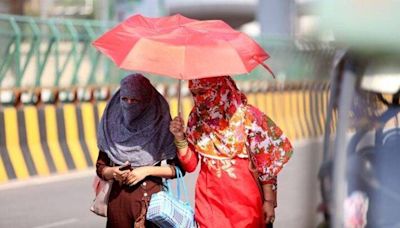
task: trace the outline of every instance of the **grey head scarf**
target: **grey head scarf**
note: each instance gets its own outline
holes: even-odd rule
[[[140,74],[133,74],[124,78],[121,82],[120,89],[112,96],[105,109],[98,128],[97,133],[98,146],[99,150],[104,151],[115,164],[120,165],[128,161],[135,167],[153,165],[165,159],[173,159],[176,155],[176,148],[174,144],[174,138],[169,129],[169,125],[171,118],[168,103],[164,98],[151,84],[149,80]],[[134,102],[128,102],[129,99]]]

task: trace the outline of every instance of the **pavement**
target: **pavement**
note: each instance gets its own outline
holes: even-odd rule
[[[34,178],[24,181],[9,182],[0,186],[0,227],[22,228],[27,227],[42,228],[83,227],[87,228],[94,227],[105,227],[105,219],[96,215],[88,210],[93,197],[91,186],[94,173],[93,168],[88,170],[42,178]],[[317,176],[320,162],[322,157],[322,148],[321,139],[294,141],[294,155],[278,176],[278,206],[276,214],[275,228],[305,228],[316,227],[323,217],[315,211],[320,200],[320,196]],[[185,175],[185,179],[188,189],[191,204],[194,205],[194,188],[198,170],[193,173]]]

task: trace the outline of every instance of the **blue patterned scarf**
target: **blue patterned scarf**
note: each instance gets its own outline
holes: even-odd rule
[[[120,89],[115,93],[106,106],[97,131],[98,148],[106,153],[115,164],[120,165],[127,161],[134,167],[153,165],[165,159],[173,159],[176,155],[176,148],[173,142],[174,139],[169,130],[169,125],[171,118],[168,103],[164,98],[151,84],[147,78],[140,74],[133,74],[124,78],[121,82]],[[126,98],[133,99],[134,103],[128,102]]]

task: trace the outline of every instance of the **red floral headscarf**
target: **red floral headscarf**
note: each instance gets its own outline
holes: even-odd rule
[[[291,156],[293,151],[291,143],[278,126],[265,114],[253,106],[247,104],[245,95],[239,91],[234,82],[229,76],[193,80],[189,81],[189,88],[192,93],[194,100],[194,106],[190,114],[188,122],[187,135],[190,148],[204,156],[219,158],[223,158],[248,157],[248,153],[253,153],[252,158],[260,175],[260,180],[264,183],[276,184],[276,176]]]
[[[227,76],[190,80],[189,83],[189,88],[193,96],[194,102],[194,106],[190,114],[188,121],[187,133],[190,146],[198,152],[205,155],[228,157],[232,158],[239,153],[243,151],[246,141],[246,134],[244,124],[244,117],[245,113],[243,107],[247,104],[247,100],[245,96],[237,87],[231,77]]]

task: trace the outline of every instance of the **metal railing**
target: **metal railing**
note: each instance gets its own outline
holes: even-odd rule
[[[14,87],[20,88],[43,87],[66,87],[80,85],[84,85],[99,84],[113,82],[118,82],[123,72],[115,67],[111,61],[100,55],[95,49],[91,47],[91,42],[113,24],[107,23],[103,23],[99,21],[87,20],[55,19],[49,19],[45,20],[29,17],[9,15],[0,15],[0,41],[3,45],[0,48],[1,55],[0,68],[0,81],[2,89]]]
[[[107,58],[91,46],[91,42],[105,31],[115,24],[115,22],[105,22],[90,20],[79,20],[56,18],[51,18],[45,20],[31,17],[0,14],[0,72],[0,86],[1,90],[14,88],[27,89],[42,87],[67,87],[116,84],[128,73],[118,68]],[[278,81],[291,80],[326,80],[328,76],[328,71],[333,55],[333,49],[325,44],[303,41],[284,40],[275,38],[266,38],[258,37],[258,41],[269,53],[272,57],[265,62],[270,65],[278,77]],[[272,80],[265,68],[258,67],[251,73],[234,78],[240,80]],[[174,83],[176,80],[150,76],[153,80],[163,83]]]

